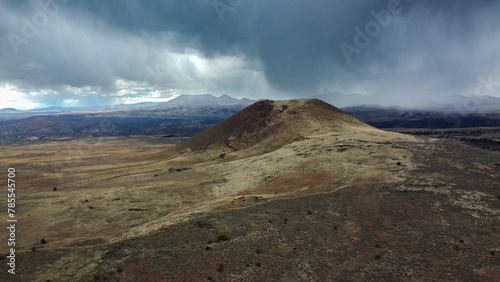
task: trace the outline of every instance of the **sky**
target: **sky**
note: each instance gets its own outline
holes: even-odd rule
[[[173,0],[166,1],[27,0],[0,0],[0,108],[10,107],[24,109],[52,106],[95,106],[166,101],[181,94],[227,94],[236,98],[265,99],[301,98],[332,93],[379,95],[382,104],[396,95],[402,99],[414,99],[421,94],[422,99],[455,94],[500,96],[500,1],[385,0],[381,1],[339,0]]]

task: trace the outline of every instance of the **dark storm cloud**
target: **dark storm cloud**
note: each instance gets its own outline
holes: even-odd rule
[[[180,40],[177,48],[188,47],[196,48],[208,56],[230,53],[242,53],[246,56],[259,59],[263,64],[263,70],[268,80],[272,85],[287,91],[299,92],[309,90],[321,81],[335,74],[338,65],[347,67],[344,57],[337,46],[341,41],[351,39],[354,35],[352,29],[370,17],[370,11],[384,8],[388,2],[346,1],[243,1],[231,11],[224,12],[224,21],[220,20],[211,1],[172,1],[161,5],[156,2],[130,2],[125,7],[118,4],[113,5],[91,2],[95,5],[85,5],[90,13],[108,21],[114,25],[137,34],[146,31],[153,34],[167,31],[182,35],[185,40]]]
[[[338,91],[349,93],[359,93],[420,91],[441,94],[471,94],[477,86],[479,75],[500,80],[499,52],[500,1],[329,1],[325,0],[309,1],[192,0],[187,1],[60,1],[43,0],[42,3],[57,3],[57,11],[51,15],[35,1],[9,1],[2,3],[0,17],[0,82],[11,82],[22,88],[45,88],[57,90],[64,85],[75,87],[93,87],[107,93],[115,92],[117,79],[148,84],[160,88],[222,93],[258,97],[286,95],[293,97]],[[12,47],[12,33],[21,36],[27,20],[32,23],[37,20],[35,16],[40,11],[49,14],[47,19],[27,41]],[[370,42],[361,46],[356,43],[360,38],[357,27]],[[391,16],[378,22],[374,13]],[[348,53],[340,47],[342,43],[352,49]],[[500,94],[497,88],[489,94]]]

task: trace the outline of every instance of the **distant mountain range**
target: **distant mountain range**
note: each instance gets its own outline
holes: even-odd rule
[[[246,98],[238,99],[225,94],[218,97],[210,94],[187,95],[183,94],[167,102],[158,103],[150,102],[145,102],[133,104],[123,104],[107,106],[77,107],[63,107],[53,106],[44,108],[40,108],[23,111],[12,108],[8,108],[0,109],[0,114],[13,113],[31,113],[35,114],[42,113],[53,113],[91,111],[101,111],[105,110],[110,111],[116,110],[118,111],[126,109],[137,109],[142,108],[148,110],[164,109],[168,108],[192,106],[234,106],[245,107],[257,101],[255,100],[251,100]]]
[[[19,111],[19,110],[12,108],[3,108],[5,109],[0,109],[0,114],[5,113],[18,113]]]
[[[183,95],[164,103],[144,103],[129,105],[119,105],[111,107],[77,108],[52,107],[27,111],[21,111],[14,109],[6,109],[0,110],[0,139],[60,136],[78,137],[83,136],[106,136],[139,135],[192,136],[235,114],[255,101],[247,99],[238,99],[225,95],[218,97],[207,94],[202,95]]]
[[[311,97],[320,99],[337,107],[342,108],[368,105],[372,108],[376,107],[383,108],[390,108],[405,109],[411,111],[429,111],[445,113],[500,113],[500,98],[486,95],[482,96],[471,95],[467,96],[459,95],[460,94],[440,96],[432,94],[418,93],[405,93],[405,96],[398,93],[383,93],[370,95],[346,94],[335,92],[336,93],[316,95]]]
[[[437,129],[450,128],[494,127],[500,127],[500,114],[496,113],[462,113],[414,110],[395,107],[390,107],[386,108],[379,106],[368,105],[364,106],[347,107],[341,110],[377,128],[433,128]]]
[[[247,106],[257,101],[244,98],[242,99],[237,99],[225,94],[219,97],[209,94],[201,94],[199,95],[181,95],[167,102],[163,103],[154,106],[152,107],[158,109],[162,108],[181,107],[192,106],[196,105],[225,106],[233,106],[237,105],[242,106]]]

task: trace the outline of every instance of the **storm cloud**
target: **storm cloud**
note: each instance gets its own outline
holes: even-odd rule
[[[161,100],[178,94],[210,93],[252,98],[296,98],[336,92],[361,94],[388,93],[387,97],[411,95],[426,93],[425,97],[458,94],[474,94],[500,96],[500,1],[415,1],[406,0],[364,1],[277,1],[224,0],[158,1],[116,1],[38,0],[34,1],[1,1],[0,10],[0,102],[5,105],[16,99],[47,106],[68,104],[81,105],[113,104],[134,101]],[[487,87],[478,88],[485,80],[490,82]]]

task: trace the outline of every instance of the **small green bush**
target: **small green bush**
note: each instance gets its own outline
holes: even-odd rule
[[[381,260],[381,256],[377,254],[376,256],[375,254],[375,259],[379,260],[380,258]]]
[[[217,239],[219,241],[225,241],[229,239],[226,235],[222,234],[220,234]]]
[[[261,263],[259,262],[258,261],[255,265],[259,267],[261,266]]]
[[[380,248],[382,246],[378,243],[376,244],[375,245],[376,248]]]
[[[313,214],[312,213],[312,211],[308,210],[307,213],[309,215]]]
[[[206,246],[205,249],[206,250],[211,250],[211,247],[210,246]]]
[[[222,272],[224,269],[224,265],[222,264],[220,264],[216,270],[218,272]]]
[[[41,244],[45,244],[46,242],[46,240],[45,239],[41,239],[40,243],[41,241]]]

